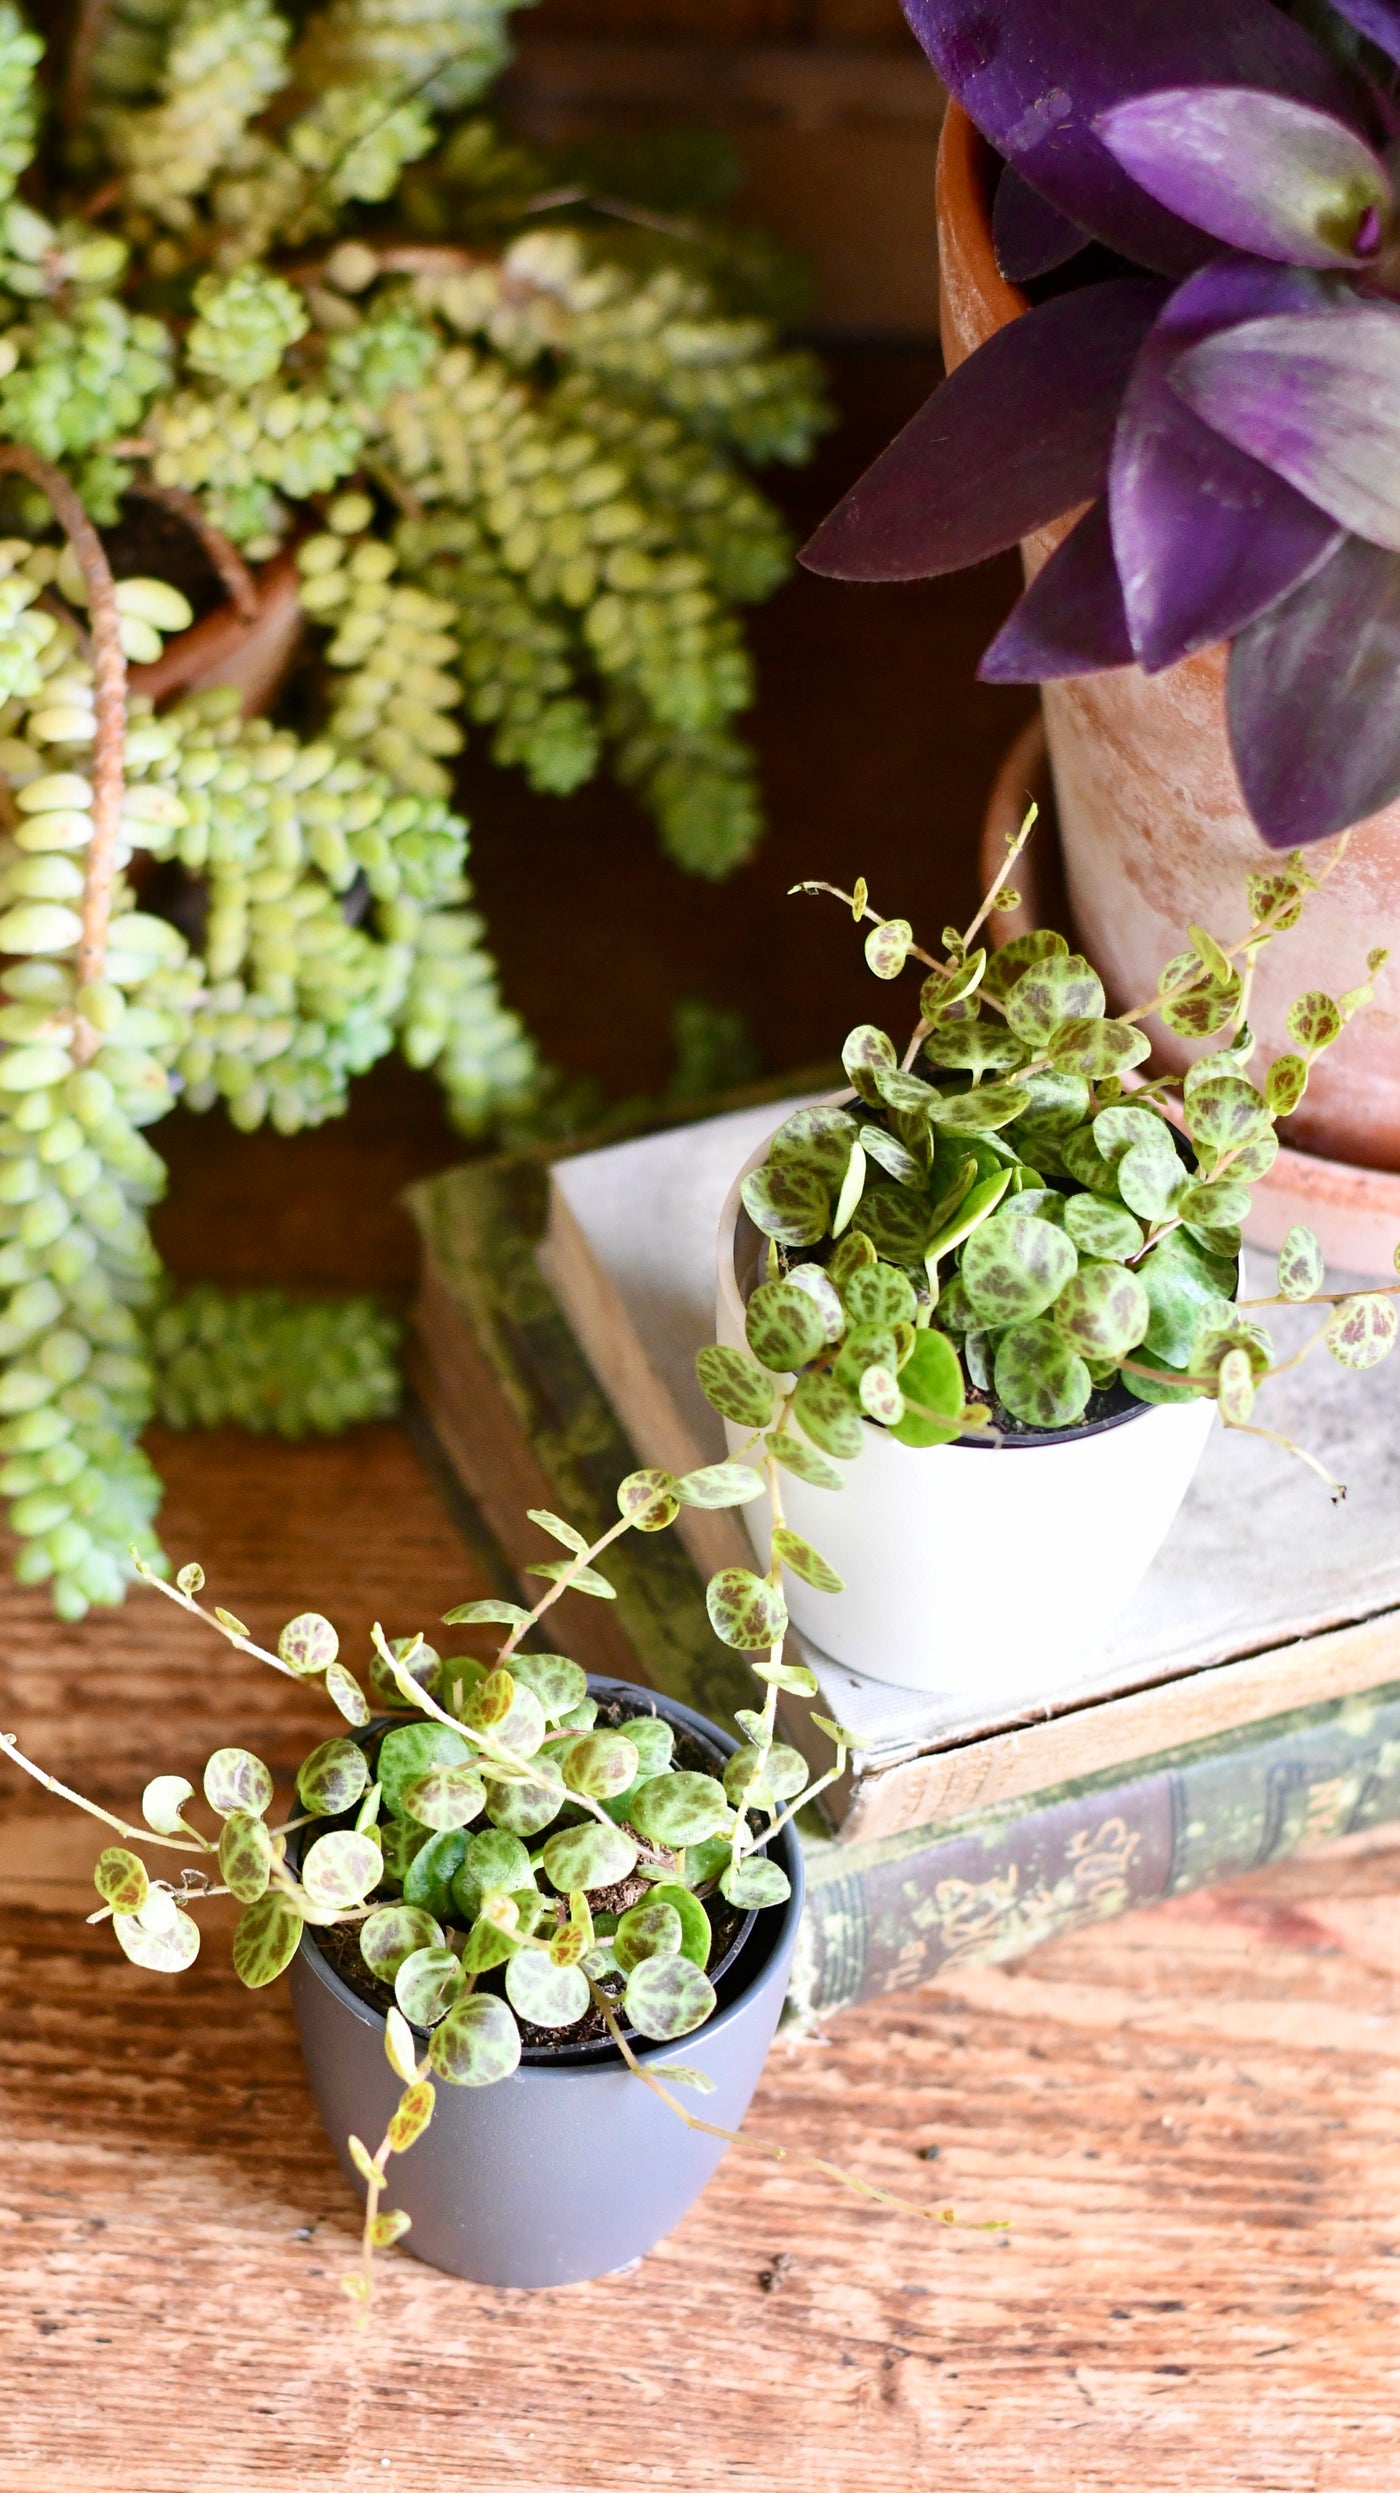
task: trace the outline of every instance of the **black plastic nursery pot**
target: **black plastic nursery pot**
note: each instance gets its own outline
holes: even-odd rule
[[[402,2246],[430,2265],[482,2284],[533,2289],[578,2282],[624,2268],[659,2242],[684,2216],[726,2153],[726,2141],[687,2128],[630,2070],[610,2044],[527,2057],[511,2078],[473,2089],[438,2083],[432,2123],[407,2152],[391,2159],[386,2204],[404,2208],[412,2222]],[[804,1901],[801,1843],[789,1824],[771,1846],[792,1884],[788,1902],[749,1916],[727,1971],[718,1968],[719,2005],[707,2024],[672,2044],[632,2044],[641,2064],[682,2063],[706,2074],[713,2093],[669,2085],[677,2100],[707,2122],[735,2130],[747,2112],[780,2017]],[[308,1926],[289,1976],[303,2054],[317,2105],[347,2178],[364,2195],[346,2144],[350,2133],[377,2145],[402,2090],[385,2055],[385,2019],[337,1974]],[[602,1703],[634,1700],[727,1758],[738,1740],[684,1705],[620,1681],[590,1677],[590,1693]]]

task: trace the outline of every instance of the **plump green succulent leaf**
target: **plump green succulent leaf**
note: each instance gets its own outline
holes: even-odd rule
[[[415,2078],[406,2087],[390,2120],[387,2133],[392,2153],[405,2153],[429,2125],[435,2105],[435,2090],[430,2080]],[[403,2210],[386,2211],[392,2228],[382,2236],[376,2234],[376,2243],[397,2240],[411,2225]]]
[[[444,1947],[444,1932],[435,1918],[424,1910],[396,1902],[376,1908],[360,1926],[360,1952],[366,1967],[385,1983],[392,1985],[401,1966],[413,1955]]]
[[[1110,1167],[1115,1167],[1129,1149],[1140,1145],[1165,1150],[1175,1158],[1175,1149],[1170,1129],[1163,1117],[1154,1109],[1124,1101],[1101,1108],[1092,1119],[1091,1131],[1098,1150]]]
[[[319,1613],[305,1612],[292,1619],[282,1628],[278,1641],[278,1654],[282,1661],[299,1676],[308,1678],[318,1676],[337,1660],[339,1648],[338,1634],[332,1624]]]
[[[646,1467],[628,1475],[619,1486],[617,1497],[619,1513],[627,1518],[632,1528],[648,1533],[666,1529],[678,1513],[678,1490],[676,1481],[670,1473],[656,1467]]]
[[[1217,1152],[1233,1151],[1272,1132],[1272,1114],[1267,1099],[1242,1077],[1224,1076],[1198,1085],[1185,1096],[1184,1110],[1187,1127],[1193,1142]]]
[[[747,1462],[727,1462],[711,1465],[682,1476],[678,1482],[678,1494],[682,1504],[700,1509],[719,1510],[749,1503],[762,1494],[764,1486],[762,1476]]]
[[[711,1344],[696,1354],[697,1378],[708,1402],[721,1416],[742,1427],[758,1429],[768,1426],[773,1418],[776,1391],[775,1380],[747,1351]]]
[[[636,1714],[627,1719],[624,1728],[638,1755],[640,1777],[646,1778],[664,1772],[671,1763],[675,1736],[672,1726],[658,1714]]]
[[[903,1417],[904,1399],[892,1366],[876,1363],[864,1369],[859,1380],[858,1396],[866,1416],[878,1424],[887,1427],[895,1425]]]
[[[898,1138],[881,1125],[872,1122],[861,1126],[860,1141],[867,1160],[873,1160],[886,1176],[908,1187],[918,1188],[924,1183],[925,1169],[918,1157]]]
[[[1005,1197],[1012,1182],[1013,1171],[1005,1167],[978,1180],[962,1192],[955,1208],[940,1219],[936,1214],[923,1251],[925,1266],[932,1280],[940,1260],[965,1240],[991,1216]]]
[[[1158,1142],[1133,1144],[1117,1161],[1114,1175],[1124,1203],[1143,1220],[1154,1225],[1170,1219],[1188,1182],[1187,1172],[1168,1140]]]
[[[1139,1221],[1127,1210],[1086,1193],[1065,1198],[1062,1218],[1066,1232],[1082,1255],[1113,1261],[1120,1261],[1140,1251],[1145,1242],[1145,1233]]]
[[[774,1526],[772,1537],[773,1553],[781,1559],[783,1564],[816,1589],[830,1593],[837,1593],[845,1589],[843,1580],[829,1562],[802,1537],[786,1525]]]
[[[466,1826],[482,1814],[487,1795],[482,1778],[472,1767],[461,1764],[435,1765],[403,1785],[400,1797],[404,1816],[437,1832]]]
[[[778,1375],[804,1367],[821,1354],[827,1343],[827,1328],[821,1311],[812,1293],[786,1280],[763,1283],[753,1294],[746,1312],[746,1335],[749,1348],[765,1369]]]
[[[506,2003],[489,1993],[476,1992],[459,2001],[440,2025],[434,2029],[429,2046],[429,2060],[436,2074],[451,2084],[475,2086],[496,2083],[512,2075],[519,2064],[521,2048],[519,2029]]]
[[[1312,1297],[1322,1288],[1325,1277],[1324,1259],[1320,1245],[1313,1231],[1304,1225],[1296,1224],[1289,1229],[1278,1255],[1277,1276],[1279,1294],[1289,1300],[1301,1301]]]
[[[931,1206],[925,1196],[896,1185],[881,1182],[867,1188],[853,1218],[853,1230],[846,1235],[859,1234],[867,1238],[877,1255],[912,1268],[921,1265],[930,1223]]]
[[[394,2073],[411,2086],[417,2082],[417,2056],[415,2043],[407,2022],[395,2003],[387,2009],[385,2027],[385,2054]]]
[[[558,1814],[561,1803],[558,1791],[542,1783],[531,1781],[510,1781],[486,1778],[487,1815],[493,1827],[526,1841],[544,1830]]]
[[[1225,1352],[1216,1372],[1216,1399],[1222,1421],[1228,1426],[1248,1426],[1253,1408],[1256,1388],[1253,1366],[1245,1350],[1237,1347]]]
[[[1003,1002],[1028,968],[1069,954],[1069,944],[1061,934],[1051,929],[1036,929],[1012,939],[990,955],[981,984],[987,994]]]
[[[649,1957],[634,1967],[628,1977],[623,2004],[632,2029],[649,2040],[670,2041],[698,2028],[711,2015],[716,2004],[715,1990],[707,1975],[682,1954]]]
[[[840,1340],[845,1324],[844,1308],[832,1276],[823,1266],[812,1262],[792,1266],[787,1275],[788,1284],[805,1292],[816,1306],[823,1328],[825,1340],[829,1344]]]
[[[1176,1200],[1175,1211],[1184,1221],[1210,1231],[1237,1231],[1249,1215],[1252,1200],[1249,1189],[1227,1178],[1186,1184]]]
[[[356,1805],[371,1780],[364,1751],[358,1743],[342,1735],[319,1745],[303,1762],[297,1774],[296,1789],[303,1810],[318,1816],[337,1816]]]
[[[998,1327],[1029,1323],[1051,1305],[1079,1265],[1077,1250],[1066,1232],[1051,1224],[1012,1210],[1001,1210],[974,1232],[963,1249],[959,1272],[971,1306],[986,1326]]]
[[[517,1683],[531,1690],[539,1702],[547,1720],[556,1723],[587,1696],[587,1675],[580,1666],[563,1654],[516,1652],[511,1656],[510,1671]]]
[[[221,1818],[228,1818],[235,1810],[258,1816],[264,1815],[271,1804],[274,1794],[273,1778],[267,1766],[255,1754],[242,1748],[230,1747],[215,1751],[208,1759],[203,1776],[204,1795],[210,1806]]]
[[[186,1778],[176,1775],[157,1776],[147,1783],[142,1796],[142,1815],[155,1833],[173,1836],[190,1833],[190,1828],[182,1813],[186,1802],[194,1797],[193,1787]]]
[[[1025,1061],[1029,1050],[1011,1029],[984,1020],[949,1020],[932,1029],[921,1044],[926,1060],[943,1071],[970,1071],[982,1076],[1013,1071]]]
[[[678,1850],[704,1841],[728,1825],[731,1812],[721,1781],[712,1776],[687,1769],[654,1777],[641,1784],[633,1797],[630,1821],[645,1841]]]
[[[445,1925],[453,1916],[453,1881],[464,1857],[468,1840],[462,1829],[451,1829],[430,1835],[426,1843],[418,1849],[409,1863],[403,1878],[404,1901],[419,1907]]]
[[[640,1762],[637,1748],[626,1734],[611,1730],[589,1732],[562,1750],[561,1761],[564,1778],[572,1790],[599,1800],[609,1800],[628,1790],[638,1778]]]
[[[1101,980],[1082,956],[1070,953],[1053,955],[1028,965],[1004,996],[1005,1010],[1010,1030],[1029,1047],[1040,1051],[1065,1023],[1103,1016],[1106,1000]]]
[[[115,1912],[130,1915],[138,1913],[146,1902],[149,1889],[149,1879],[145,1866],[138,1856],[127,1847],[113,1845],[102,1850],[94,1866],[93,1877],[98,1893]]]
[[[429,1839],[430,1831],[410,1821],[389,1818],[380,1821],[379,1832],[383,1852],[386,1884],[401,1886],[411,1861]]]
[[[459,1912],[469,1920],[479,1912],[485,1894],[527,1890],[532,1884],[532,1871],[525,1841],[505,1828],[493,1827],[480,1830],[467,1840],[453,1874],[452,1895]]]
[[[702,1903],[690,1888],[668,1881],[662,1881],[652,1887],[650,1900],[653,1904],[670,1906],[677,1914],[680,1926],[679,1952],[702,1970],[708,1965],[713,1937],[709,1918]]]
[[[1084,1265],[1066,1284],[1054,1306],[1054,1322],[1068,1344],[1091,1364],[1115,1362],[1130,1353],[1142,1340],[1151,1316],[1151,1305],[1143,1282],[1121,1263],[1095,1262]]]
[[[776,1131],[769,1145],[769,1164],[800,1165],[820,1172],[834,1189],[840,1183],[859,1132],[858,1122],[846,1109],[820,1103],[794,1111]]]
[[[904,967],[914,940],[912,925],[906,919],[890,919],[874,926],[866,937],[864,951],[867,965],[876,976],[884,980],[890,980],[898,976]]]
[[[392,1977],[396,2004],[411,2026],[425,2030],[439,2024],[462,1992],[464,1976],[462,1965],[451,1949],[439,1942],[422,1945],[403,1958]]]
[[[932,1121],[941,1134],[955,1136],[993,1133],[1014,1122],[1028,1108],[1030,1095],[1024,1086],[1014,1082],[985,1083],[970,1091],[937,1096],[929,1111]]]
[[[510,1958],[504,1976],[507,1997],[517,2016],[537,2027],[552,2030],[566,2029],[577,2024],[588,2012],[591,1996],[588,1979],[579,1965],[553,1963],[547,1952],[523,1948]]]
[[[228,1815],[220,1834],[218,1852],[220,1878],[237,1901],[253,1903],[267,1891],[275,1855],[273,1840],[261,1815],[234,1810]]]
[[[1274,1115],[1280,1117],[1292,1114],[1301,1102],[1307,1087],[1309,1071],[1307,1061],[1300,1055],[1290,1052],[1278,1057],[1270,1066],[1265,1076],[1264,1093],[1269,1108]]]
[[[742,1203],[757,1227],[766,1235],[791,1248],[813,1245],[827,1234],[835,1189],[813,1168],[802,1162],[771,1162],[747,1174],[741,1188]]]
[[[887,1327],[903,1322],[912,1323],[916,1312],[916,1300],[913,1286],[903,1271],[882,1261],[872,1266],[862,1266],[848,1276],[840,1293],[847,1316],[853,1324]]]
[[[405,1797],[408,1787],[422,1780],[433,1768],[460,1767],[471,1768],[476,1762],[476,1753],[466,1738],[446,1725],[424,1720],[387,1731],[378,1749],[377,1768],[385,1809],[394,1817],[412,1816]]]
[[[1041,1320],[1015,1326],[1000,1337],[994,1367],[995,1392],[1000,1403],[1012,1416],[1037,1429],[1060,1429],[1074,1425],[1083,1415],[1093,1386],[1088,1367],[1051,1321]]]
[[[657,1900],[654,1894],[650,1899],[627,1910],[620,1917],[613,1942],[617,1964],[624,1973],[630,1973],[634,1966],[653,1956],[682,1954],[683,1927],[679,1910],[668,1900]]]
[[[613,1886],[630,1874],[637,1860],[637,1845],[622,1828],[590,1822],[559,1830],[544,1846],[544,1868],[553,1886],[564,1895],[578,1889],[589,1891]]]
[[[1084,1076],[1095,1083],[1122,1074],[1149,1056],[1152,1042],[1140,1028],[1110,1018],[1088,1017],[1065,1021],[1048,1041],[1046,1051],[1055,1069]]]
[[[371,1711],[362,1689],[352,1673],[337,1661],[329,1665],[325,1674],[325,1691],[343,1717],[355,1727],[364,1729],[371,1721]]]
[[[765,1441],[768,1450],[783,1468],[812,1485],[831,1490],[841,1489],[843,1476],[838,1467],[803,1438],[785,1430],[771,1433]]]
[[[807,1372],[798,1379],[793,1402],[794,1415],[806,1436],[824,1453],[848,1461],[861,1453],[864,1442],[864,1426],[856,1396],[833,1376]]]
[[[706,1588],[706,1606],[711,1625],[723,1643],[738,1651],[755,1651],[778,1645],[787,1630],[787,1612],[779,1589],[745,1568],[725,1568],[712,1577]]]
[[[1235,1279],[1230,1265],[1204,1251],[1178,1229],[1170,1232],[1135,1268],[1147,1292],[1152,1313],[1143,1339],[1146,1350],[1169,1367],[1187,1367],[1193,1343],[1203,1323],[1229,1325],[1233,1312],[1230,1295]]]
[[[270,1891],[247,1905],[238,1920],[232,1943],[232,1961],[237,1978],[248,1988],[264,1987],[280,1975],[297,1951],[304,1926],[301,1917],[289,1900],[278,1891]]]
[[[720,1873],[719,1890],[731,1904],[745,1910],[763,1909],[784,1903],[791,1896],[791,1882],[779,1863],[760,1856],[750,1856]]]
[[[871,1025],[860,1025],[849,1033],[842,1049],[842,1063],[851,1087],[866,1104],[874,1106],[881,1104],[877,1078],[882,1072],[896,1070],[898,1063],[898,1052],[888,1035]]]
[[[346,1911],[361,1903],[382,1878],[382,1856],[379,1844],[371,1834],[341,1828],[318,1837],[306,1848],[301,1865],[301,1884],[312,1903],[322,1912]]]
[[[966,1395],[960,1360],[946,1334],[926,1328],[918,1333],[913,1351],[899,1373],[904,1405],[903,1415],[890,1431],[901,1443],[915,1448],[947,1443],[961,1432],[961,1416]]]
[[[1340,1364],[1354,1370],[1368,1369],[1387,1356],[1395,1344],[1400,1323],[1394,1298],[1363,1292],[1340,1302],[1331,1313],[1325,1332],[1326,1347]]]
[[[1340,1035],[1343,1025],[1343,1016],[1336,1001],[1323,990],[1311,990],[1296,998],[1287,1011],[1286,1026],[1296,1048],[1310,1057],[1330,1046]]]

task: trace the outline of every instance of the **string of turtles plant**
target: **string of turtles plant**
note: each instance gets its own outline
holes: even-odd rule
[[[683,2106],[672,2088],[711,2092],[708,2076],[684,2062],[641,2060],[633,2044],[680,2042],[716,2010],[710,1906],[718,1899],[738,1916],[784,1903],[792,1892],[772,1840],[844,1770],[849,1736],[824,1715],[811,1721],[834,1745],[833,1764],[819,1776],[774,1730],[778,1689],[812,1699],[815,1675],[784,1658],[779,1611],[756,1614],[735,1569],[714,1579],[710,1609],[726,1642],[750,1655],[764,1700],[735,1716],[744,1741],[718,1777],[677,1762],[671,1726],[648,1709],[644,1690],[618,1723],[602,1722],[584,1670],[563,1654],[526,1649],[525,1641],[565,1591],[612,1597],[597,1563],[625,1532],[665,1530],[684,1506],[730,1506],[755,1494],[754,1467],[729,1461],[680,1476],[644,1468],[619,1485],[617,1521],[592,1541],[552,1512],[531,1516],[565,1553],[531,1569],[546,1585],[532,1608],[492,1597],[448,1611],[445,1625],[505,1631],[492,1658],[440,1654],[419,1635],[390,1641],[376,1624],[368,1691],[340,1659],[336,1629],[317,1612],[289,1620],[270,1652],[226,1609],[202,1607],[203,1569],[188,1564],[170,1585],[137,1560],[149,1583],[244,1653],[293,1679],[317,1681],[350,1729],[317,1744],[297,1769],[295,1813],[273,1825],[274,1777],[260,1757],[236,1745],[212,1752],[201,1785],[218,1831],[206,1833],[189,1813],[195,1789],[180,1773],[158,1773],[143,1790],[140,1826],[62,1784],[0,1735],[0,1751],[48,1790],[100,1820],[115,1836],[94,1865],[100,1907],[128,1958],[151,1971],[183,1972],[200,1951],[199,1904],[229,1894],[242,1904],[231,1947],[235,1973],[251,1989],[278,1979],[310,1931],[344,1930],[357,1941],[358,1973],[385,2014],[385,2052],[404,2089],[378,2147],[348,2141],[367,2191],[360,2267],[343,2282],[367,2318],[373,2251],[403,2237],[408,2214],[381,2206],[391,2155],[407,2151],[432,2120],[438,2083],[472,2087],[502,2082],[520,2065],[523,2034],[566,2037],[592,2014],[632,2072],[687,2126],[818,2171],[885,2205],[911,2204],[825,2160],[717,2128]],[[153,1876],[133,1844],[184,1855],[177,1879]],[[397,1723],[372,1716],[371,1702],[400,1709]],[[910,2210],[952,2224],[952,2208]]]
[[[879,915],[862,880],[850,894],[820,882],[795,888],[834,895],[870,926],[865,957],[878,979],[895,980],[911,960],[923,971],[918,1020],[904,1049],[874,1024],[853,1029],[842,1052],[852,1103],[800,1109],[783,1124],[741,1191],[746,1212],[767,1241],[762,1278],[747,1304],[747,1350],[715,1346],[699,1356],[707,1399],[736,1428],[765,1431],[769,1456],[802,1479],[834,1489],[872,1422],[911,1447],[935,1445],[975,1430],[1066,1430],[1130,1397],[1146,1404],[1214,1397],[1225,1426],[1274,1439],[1310,1463],[1339,1498],[1345,1491],[1314,1458],[1252,1418],[1258,1388],[1322,1342],[1344,1367],[1368,1369],[1395,1345],[1399,1282],[1365,1292],[1328,1292],[1316,1236],[1295,1225],[1278,1255],[1276,1297],[1236,1303],[1242,1223],[1278,1149],[1277,1125],[1304,1097],[1310,1066],[1370,1001],[1384,951],[1369,953],[1366,982],[1338,998],[1311,990],[1290,1008],[1291,1049],[1251,1083],[1250,991],[1263,948],[1290,929],[1343,852],[1309,870],[1301,853],[1247,879],[1250,924],[1232,942],[1192,926],[1189,948],[1164,966],[1154,998],[1110,1016],[1099,977],[1058,932],[1039,929],[992,949],[977,940],[990,913],[1017,900],[1002,882],[964,933],[945,928],[941,953],[920,948],[908,920]],[[824,1560],[788,1530],[774,1501],[771,1568],[750,1599],[778,1611],[780,1561],[817,1586],[840,1589]],[[1183,1074],[1132,1081],[1152,1044],[1143,1025],[1154,1014],[1175,1032],[1216,1043]],[[1282,1304],[1318,1306],[1324,1321],[1305,1349],[1281,1359],[1256,1310]],[[1035,822],[1032,807],[1010,853],[1014,860]]]

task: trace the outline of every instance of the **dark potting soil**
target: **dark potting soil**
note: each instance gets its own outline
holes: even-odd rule
[[[395,2002],[393,1988],[371,1973],[360,1952],[358,1922],[312,1931],[313,1943],[354,1995],[383,2016]],[[567,2029],[540,2028],[516,2014],[525,2053],[534,2058],[576,2054],[580,2047],[609,2042],[606,2021],[594,2001],[582,2019]],[[712,1976],[737,1939],[748,1915],[716,1892],[702,1899],[712,1932],[709,1969]],[[589,1892],[593,1911],[621,1914],[648,1894],[650,1882],[635,1875],[604,1889]],[[713,1773],[717,1761],[713,1749],[683,1726],[675,1727],[676,1762],[689,1771]],[[614,1700],[598,1705],[597,1726],[617,1729],[649,1708]],[[477,1988],[504,1996],[504,1967],[479,1977]],[[387,1888],[374,1892],[373,1903],[396,1902],[396,1892]],[[371,1761],[377,1754],[379,1742],[393,1725],[386,1724],[370,1745]],[[326,1827],[354,1822],[350,1812],[341,1821],[328,1821]],[[623,2033],[633,2041],[633,2030],[619,2017]],[[619,1986],[612,2003],[616,2012],[621,1995]],[[568,1918],[561,1905],[559,1919]]]
[[[226,602],[228,593],[216,569],[189,522],[160,503],[132,494],[123,501],[117,522],[99,532],[115,578],[159,577],[182,592],[189,600],[197,620]]]

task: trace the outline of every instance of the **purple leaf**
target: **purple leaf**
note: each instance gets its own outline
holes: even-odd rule
[[[1234,759],[1250,810],[1269,845],[1282,850],[1332,835],[1375,812],[1400,794],[1400,563],[1395,556],[1353,535],[1317,573],[1248,628],[1233,644],[1228,681],[1228,716]]]
[[[910,25],[941,76],[991,143],[1056,206],[1128,257],[1181,274],[1210,256],[1198,233],[1144,193],[1113,159],[1093,131],[1097,118],[1127,98],[1171,85],[1241,85],[1282,93],[1354,122],[1358,104],[1343,72],[1308,35],[1269,0],[902,0]]]
[[[1141,664],[1151,672],[1170,665],[1196,649],[1231,637],[1321,563],[1339,540],[1337,525],[1275,473],[1206,425],[1177,395],[1168,376],[1182,350],[1242,320],[1327,303],[1328,280],[1261,261],[1221,259],[1186,281],[1165,308],[1139,356],[1123,402],[1110,466],[1110,501],[1114,547],[1133,644]]]
[[[1172,385],[1208,424],[1292,483],[1344,526],[1393,550],[1400,550],[1400,306],[1354,302],[1313,313],[1289,313],[1247,322],[1190,349],[1172,368]]]
[[[1011,284],[1024,284],[1062,267],[1092,240],[1083,228],[1054,207],[1020,175],[1014,165],[1005,164],[998,181],[993,208],[993,239],[998,270]]]
[[[1133,656],[1110,537],[1106,502],[1101,498],[1088,510],[1036,576],[985,653],[977,671],[981,681],[1023,684],[1091,673],[1131,663]]]
[[[1370,40],[1394,61],[1400,64],[1400,7],[1395,0],[1331,0],[1336,12],[1361,34]]]
[[[1117,412],[1135,355],[1164,298],[1160,282],[1117,278],[1054,298],[1000,329],[944,382],[820,527],[800,556],[807,569],[835,578],[874,580],[917,578],[953,571],[998,552],[1103,490]]]
[[[1283,96],[1239,87],[1172,88],[1132,99],[1100,117],[1095,130],[1116,159],[1156,200],[1233,248],[1283,262],[1319,268],[1354,266],[1373,255],[1392,191],[1384,169],[1366,143],[1334,118]],[[1357,246],[1373,228],[1369,249]]]

